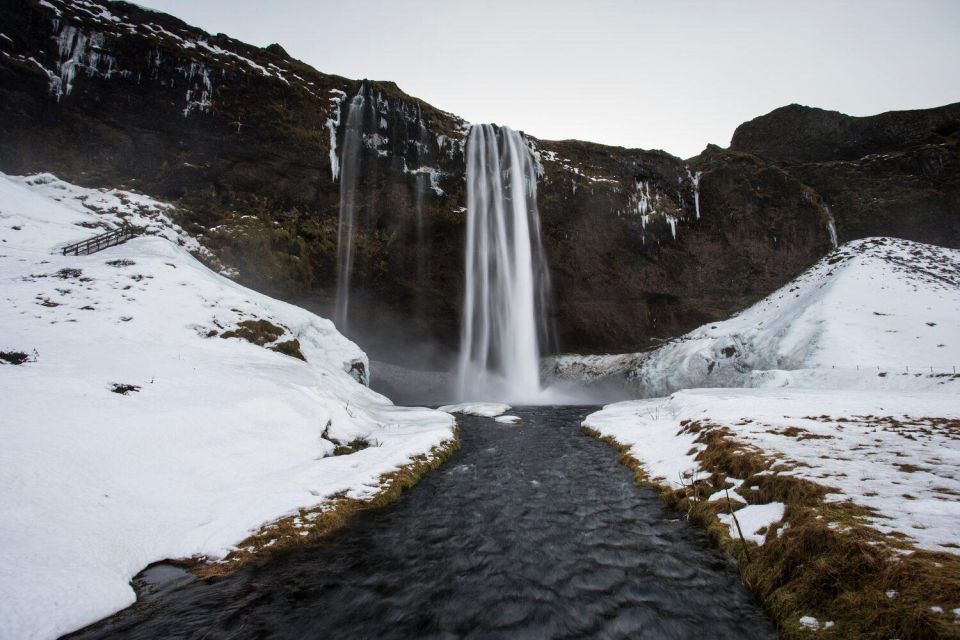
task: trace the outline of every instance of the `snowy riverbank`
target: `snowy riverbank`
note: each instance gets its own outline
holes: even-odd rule
[[[377,494],[382,477],[453,438],[454,418],[438,411],[397,407],[361,383],[367,373],[367,357],[325,319],[246,289],[204,267],[186,250],[199,248],[168,219],[169,207],[136,194],[81,189],[47,175],[25,179],[0,176],[0,292],[2,296],[0,350],[23,364],[1,363],[0,482],[4,489],[0,502],[0,638],[53,638],[101,618],[135,601],[130,578],[153,561],[194,556],[221,557],[262,525],[338,494],[361,499]],[[89,256],[63,257],[57,248],[116,226],[124,219],[155,234]],[[347,455],[333,455],[339,444],[359,442],[367,447]]]
[[[595,435],[616,442],[645,480],[661,486],[665,499],[724,534],[737,554],[740,536],[761,548],[740,558],[744,574],[787,632],[829,628],[810,612],[814,610],[838,638],[863,634],[911,635],[911,624],[934,630],[960,622],[960,603],[940,574],[960,566],[960,474],[960,377],[952,368],[960,359],[960,251],[883,238],[848,243],[780,290],[729,320],[711,323],[649,353],[568,360],[566,366],[601,380],[608,372],[631,380],[638,390],[667,396],[612,404],[586,418],[582,425]],[[813,568],[824,562],[850,574],[831,578],[826,564],[816,576]],[[872,618],[859,617],[855,606],[870,606]],[[856,573],[839,564],[857,557]]]

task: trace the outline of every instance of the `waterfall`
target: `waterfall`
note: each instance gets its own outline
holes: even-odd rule
[[[493,400],[532,401],[540,394],[539,363],[539,341],[545,337],[544,309],[549,283],[540,237],[540,229],[536,198],[536,168],[531,152],[520,134],[504,127],[497,130],[491,125],[472,125],[467,142],[467,222],[464,300],[458,378],[458,395],[465,400]]]
[[[364,94],[365,85],[362,85],[347,107],[347,116],[340,165],[340,190],[339,219],[337,243],[337,282],[334,317],[337,328],[342,332],[347,331],[351,281],[354,259],[354,238],[356,223],[356,188],[361,169],[361,149],[363,142],[365,115],[367,108],[367,99]]]
[[[838,236],[836,228],[835,220],[827,204],[821,203],[821,208],[827,218],[826,226],[829,238],[833,249],[838,248]]]
[[[427,292],[429,288],[429,266],[431,247],[428,243],[424,215],[425,198],[434,178],[433,174],[423,171],[417,170],[415,176],[414,192],[416,236],[416,297],[415,306],[416,316],[421,319],[425,318],[428,311]],[[418,167],[431,167],[434,163],[430,134],[421,116],[418,120],[418,134],[417,157]]]

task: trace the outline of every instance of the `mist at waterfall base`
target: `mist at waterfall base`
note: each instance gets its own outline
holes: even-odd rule
[[[375,178],[376,166],[364,159],[364,145],[376,131],[382,115],[367,83],[344,106],[339,168],[340,196],[337,253],[336,296],[332,306],[313,300],[305,305],[332,318],[340,331],[358,343],[371,357],[370,385],[400,403],[437,404],[458,401],[496,401],[514,404],[592,404],[611,397],[595,388],[589,393],[568,383],[542,385],[540,357],[551,340],[546,316],[550,290],[549,272],[541,241],[537,197],[538,166],[523,135],[508,128],[473,124],[466,143],[467,215],[464,254],[464,287],[459,351],[415,330],[408,318],[385,315],[369,293],[354,287],[352,281],[358,258],[356,244],[358,235],[374,216],[363,189]],[[404,165],[404,174],[410,174],[417,250],[416,263],[409,266],[420,283],[429,269],[429,245],[424,241],[423,200],[430,178],[421,168],[432,164],[429,156],[415,158],[419,166],[411,171]],[[415,304],[419,310],[429,307],[421,286]],[[425,139],[419,148],[429,149]]]

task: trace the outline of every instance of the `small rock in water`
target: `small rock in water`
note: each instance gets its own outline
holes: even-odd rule
[[[521,422],[521,418],[517,416],[511,415],[502,415],[494,418],[496,422],[500,423],[509,424],[517,424]]]

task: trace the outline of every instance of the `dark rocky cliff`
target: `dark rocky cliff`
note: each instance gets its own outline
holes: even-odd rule
[[[465,219],[464,147],[468,123],[406,94],[391,82],[359,81],[324,74],[290,57],[278,44],[262,49],[195,29],[172,17],[120,2],[4,0],[0,1],[0,170],[10,173],[49,171],[82,185],[130,187],[180,204],[182,223],[208,246],[238,281],[277,296],[321,308],[333,298],[344,133],[348,104],[360,93],[371,106],[355,168],[358,221],[354,283],[356,325],[411,339],[432,338],[450,346],[458,337]],[[527,139],[543,170],[538,186],[545,246],[553,280],[552,318],[561,350],[628,351],[737,311],[787,281],[831,248],[830,211],[842,240],[882,233],[958,247],[957,105],[915,115],[883,114],[877,124],[803,107],[790,106],[741,126],[729,150],[713,148],[686,162],[662,152],[615,148],[583,142]]]
[[[754,154],[773,162],[818,192],[834,214],[840,242],[876,235],[890,235],[918,241],[955,247],[960,243],[960,102],[933,109],[882,113],[868,117],[852,117],[839,113],[795,105],[787,106],[743,124],[734,133],[731,149]]]

